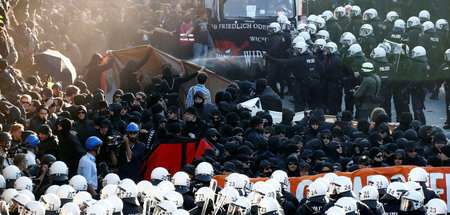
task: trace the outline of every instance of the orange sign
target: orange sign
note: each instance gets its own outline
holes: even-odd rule
[[[359,190],[367,184],[368,179],[374,175],[383,175],[388,178],[388,179],[402,177],[403,181],[407,181],[407,176],[411,169],[416,166],[396,166],[394,167],[370,168],[357,170],[353,172],[337,173],[337,175],[350,177],[353,183],[353,191],[358,195]],[[450,202],[450,195],[446,195],[450,190],[450,167],[427,167],[423,168],[429,173],[429,182],[428,186],[434,190],[440,195],[441,199],[445,201],[449,204]],[[299,200],[306,196],[306,189],[310,183],[319,177],[321,177],[325,174],[318,174],[318,175],[299,177],[290,177],[290,190]],[[219,186],[223,187],[226,175],[220,175],[215,177]],[[269,178],[252,178],[249,180],[253,183],[263,180],[267,180]]]

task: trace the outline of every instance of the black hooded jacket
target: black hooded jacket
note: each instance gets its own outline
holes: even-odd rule
[[[81,144],[76,135],[71,132],[72,124],[69,119],[63,119],[59,121],[59,125],[63,128],[58,131],[58,138],[60,142],[58,149],[58,157],[61,161],[65,162],[69,169],[69,178],[77,174],[78,164],[81,157],[86,154],[86,151],[83,144]]]
[[[88,138],[96,135],[96,131],[94,127],[94,123],[92,120],[88,120],[86,114],[84,119],[79,119],[77,114],[75,122],[73,124],[73,130],[78,134],[76,134],[78,138],[81,143],[85,143],[87,139]],[[76,112],[81,111],[87,112],[86,108],[83,106],[79,106],[76,111]]]

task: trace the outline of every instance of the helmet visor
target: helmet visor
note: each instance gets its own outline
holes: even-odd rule
[[[414,205],[414,201],[404,198],[402,198],[401,201],[400,206],[400,210],[403,211],[413,211],[415,210]]]

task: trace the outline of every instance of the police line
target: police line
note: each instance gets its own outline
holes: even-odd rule
[[[365,186],[370,178],[375,175],[383,175],[388,178],[388,180],[400,178],[405,182],[408,180],[408,173],[416,166],[395,166],[393,167],[369,168],[357,170],[352,172],[335,173],[339,176],[345,176],[350,177],[353,183],[353,190],[357,195],[361,188]],[[450,195],[446,195],[450,190],[446,190],[450,187],[450,167],[427,167],[423,168],[429,173],[429,179],[428,186],[432,189],[436,191],[445,202],[450,203]],[[306,189],[310,183],[311,183],[316,179],[323,176],[325,174],[318,174],[318,175],[299,177],[293,177],[289,178],[290,182],[290,187],[288,188],[299,200],[306,196]],[[225,181],[226,175],[215,176],[219,186],[223,187]],[[259,181],[264,181],[269,178],[252,178],[249,180],[253,183]]]

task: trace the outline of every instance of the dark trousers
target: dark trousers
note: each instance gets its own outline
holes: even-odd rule
[[[344,90],[345,98],[344,96],[345,106],[345,110],[350,111],[352,114],[354,110],[354,101],[353,92],[349,91],[352,90],[356,86],[353,80],[348,80],[344,82]]]
[[[426,121],[425,116],[423,110],[425,109],[424,102],[426,93],[426,89],[424,88],[416,88],[411,91],[411,95],[412,107],[414,114],[414,119],[420,121],[424,126],[426,123]]]
[[[397,122],[400,116],[403,112],[410,112],[409,105],[409,99],[410,94],[408,88],[399,84],[398,85],[394,84],[393,91],[393,97],[396,115],[397,119],[396,120]]]
[[[449,87],[446,83],[444,86],[445,90],[445,96],[446,112],[446,118],[447,116],[446,124],[450,124],[450,85]]]
[[[327,113],[331,115],[336,115],[343,110],[341,110],[342,98],[342,86],[336,81],[330,81],[326,87],[327,91],[327,94],[326,103],[325,103],[328,110]]]
[[[392,120],[391,104],[392,96],[392,87],[389,85],[385,86],[381,86],[380,93],[380,94],[383,98],[383,100],[381,104],[381,106],[386,112],[389,117],[390,120]]]

